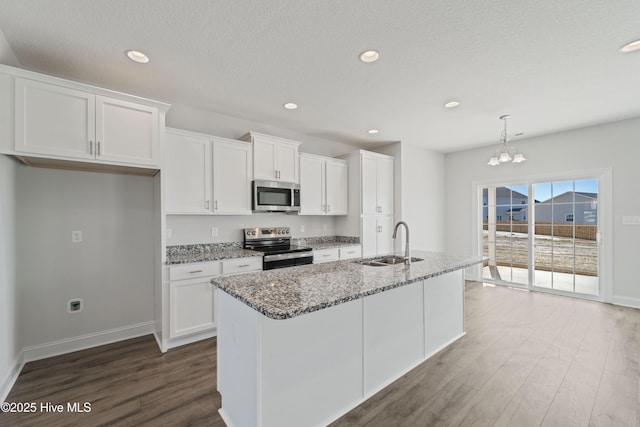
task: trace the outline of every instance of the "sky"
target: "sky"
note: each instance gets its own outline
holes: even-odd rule
[[[598,193],[598,179],[588,179],[586,180],[575,180],[538,183],[533,185],[533,186],[536,201],[542,202],[569,191],[581,192]],[[525,183],[524,185],[517,185],[508,186],[506,187],[528,196],[528,187]]]

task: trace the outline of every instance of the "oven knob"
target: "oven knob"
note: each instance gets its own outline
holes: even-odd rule
[[[254,230],[250,232],[252,233],[251,234],[254,236],[256,235],[256,231]]]
[[[289,230],[288,229],[284,231],[286,232],[284,233],[289,234]]]
[[[248,236],[251,235],[251,231],[246,231],[246,235]]]

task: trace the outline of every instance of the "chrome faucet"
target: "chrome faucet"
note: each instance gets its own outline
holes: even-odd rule
[[[396,239],[398,229],[400,225],[404,225],[406,232],[405,253],[405,259],[404,261],[406,265],[410,265],[411,264],[411,260],[409,246],[409,228],[405,221],[399,221],[395,226],[392,238]]]

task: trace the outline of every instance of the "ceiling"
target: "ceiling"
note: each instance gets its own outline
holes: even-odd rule
[[[297,131],[314,137],[334,140],[366,148],[394,141],[405,141],[445,153],[497,143],[503,125],[498,116],[511,113],[510,133],[525,132],[523,138],[640,116],[640,51],[621,55],[618,50],[625,43],[640,38],[640,1],[546,0],[477,1],[377,0],[227,0],[1,0],[0,5],[0,27],[22,67],[170,103],[185,105]],[[135,64],[124,55],[127,49],[141,50],[151,58],[149,64]],[[376,48],[382,57],[370,65],[359,61],[359,53]],[[461,106],[447,111],[442,104],[455,98]],[[290,111],[283,108],[285,102],[296,102],[300,108]],[[380,129],[376,136],[366,133],[371,128]]]

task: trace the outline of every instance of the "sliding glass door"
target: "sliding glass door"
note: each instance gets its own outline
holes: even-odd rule
[[[489,258],[483,269],[483,280],[487,282],[567,294],[574,294],[587,297],[600,297],[599,264],[599,178],[546,181],[539,181],[510,185],[482,186],[482,246],[484,255]]]

